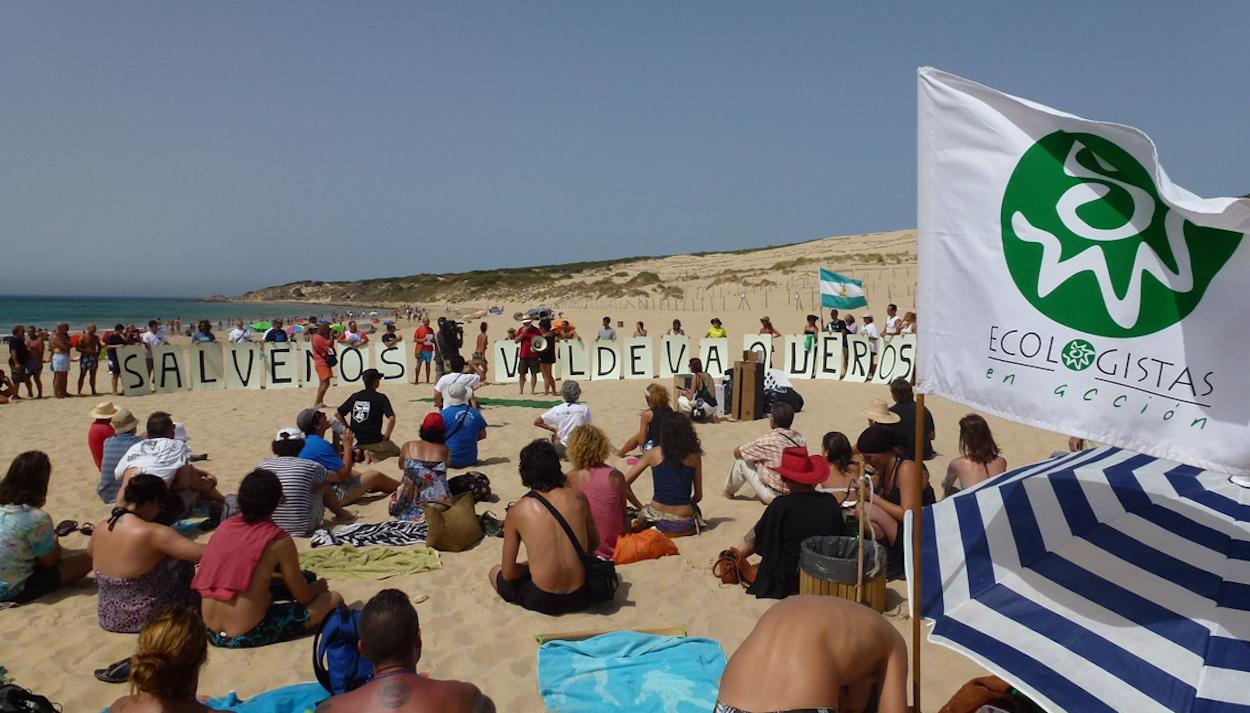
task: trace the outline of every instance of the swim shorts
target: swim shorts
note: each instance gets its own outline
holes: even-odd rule
[[[433,361],[433,350],[423,350],[417,352],[417,356],[418,360],[422,362],[429,363]]]
[[[539,373],[539,359],[535,357],[528,358],[519,358],[518,373],[521,377],[528,373],[537,376]]]
[[[308,610],[297,602],[276,602],[271,604],[264,618],[252,630],[237,636],[229,636],[222,632],[209,632],[209,640],[214,646],[233,649],[252,648],[293,640],[305,635],[310,617]]]
[[[51,355],[51,370],[54,372],[68,372],[70,368],[70,359],[68,354],[62,353],[55,353]]]
[[[484,353],[478,352],[474,352],[471,359],[471,364],[478,366],[486,366],[487,364]]]
[[[334,494],[335,498],[341,502],[357,494],[362,486],[362,478],[359,476],[354,476],[349,480],[331,484],[331,488]]]
[[[584,610],[590,604],[588,593],[585,586],[573,592],[565,594],[550,593],[536,587],[529,576],[516,580],[507,580],[500,571],[496,576],[496,588],[501,597],[507,602],[519,605],[526,609],[553,616]]]
[[[43,370],[43,362],[41,358],[32,358],[27,361],[26,368],[26,373],[32,376],[40,375]]]
[[[54,591],[61,587],[60,575],[58,567],[42,567],[37,565],[31,575],[23,582],[19,591],[11,597],[11,601],[18,603],[28,603]]]
[[[80,367],[82,371],[89,371],[97,369],[98,365],[98,355],[88,354],[84,354],[80,356]]]

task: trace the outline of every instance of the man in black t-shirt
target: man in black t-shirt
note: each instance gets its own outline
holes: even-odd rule
[[[117,352],[118,347],[125,346],[128,342],[124,335],[125,325],[117,324],[112,331],[103,341],[108,364],[108,370],[111,376],[111,386],[113,395],[119,394],[119,385],[120,371]]]
[[[390,439],[396,423],[396,417],[388,397],[376,390],[383,376],[378,370],[370,368],[364,371],[361,376],[364,389],[350,396],[337,410],[340,419],[344,421],[355,447],[367,452],[370,463],[398,456],[399,448]]]
[[[904,459],[911,460],[915,458],[916,405],[911,384],[903,379],[899,378],[890,383],[891,394],[895,403],[889,410],[901,417],[897,423],[889,424],[888,428],[895,433]],[[936,456],[931,443],[935,435],[934,419],[927,406],[924,410],[925,424],[925,437],[923,459],[930,460]]]
[[[19,393],[21,385],[25,384],[29,398],[33,398],[33,391],[30,379],[26,370],[26,365],[30,358],[30,353],[25,343],[25,328],[19,325],[13,328],[12,337],[8,338],[10,352],[9,362],[11,370],[11,378],[14,384],[12,398],[20,399]]]

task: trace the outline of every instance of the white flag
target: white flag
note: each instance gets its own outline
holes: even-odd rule
[[[919,389],[1013,420],[1227,473],[1250,474],[1250,334],[1241,317],[1250,300],[1250,247],[1243,238],[1250,229],[1250,199],[1199,198],[1170,182],[1147,135],[1129,126],[1085,120],[927,67],[918,71],[918,154],[919,310],[923,316],[918,368]]]

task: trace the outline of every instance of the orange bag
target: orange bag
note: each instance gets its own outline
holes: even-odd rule
[[[671,539],[654,529],[648,529],[638,533],[624,533],[619,536],[614,549],[613,560],[614,564],[621,565],[651,559],[657,559],[665,556],[678,554],[678,549]]]

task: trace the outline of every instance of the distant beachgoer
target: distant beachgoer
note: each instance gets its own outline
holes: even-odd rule
[[[318,379],[318,386],[314,404],[314,408],[321,408],[324,404],[324,400],[332,381],[333,375],[333,370],[326,358],[333,355],[333,342],[329,323],[323,322],[317,326],[311,340],[311,353]]]
[[[309,583],[301,573],[297,549],[292,539],[270,518],[282,499],[282,486],[277,476],[268,471],[256,470],[244,477],[237,496],[240,513],[223,521],[207,543],[192,585],[201,596],[204,622],[209,632],[210,644],[225,648],[252,648],[294,639],[315,631],[326,615],[342,603],[342,597],[329,589],[324,578]],[[275,601],[270,589],[275,576],[279,577],[293,601]]]
[[[624,516],[626,502],[630,503],[640,510],[644,507],[630,488],[621,472],[605,463],[612,450],[607,437],[602,430],[588,423],[574,428],[568,439],[568,457],[573,469],[566,475],[569,485],[578,489],[587,497],[600,541],[594,554],[605,559],[611,559],[618,538],[625,528]]]
[[[765,316],[760,319],[761,326],[758,333],[761,335],[767,335],[774,338],[782,335],[772,324],[770,317]]]
[[[168,491],[164,481],[154,475],[140,474],[127,483],[125,497],[128,507],[114,507],[109,517],[95,525],[87,550],[93,557],[94,576],[98,589],[98,617],[101,628],[114,633],[136,633],[167,607],[176,605],[199,608],[199,596],[190,588],[196,565],[203,553],[204,546],[181,535],[171,527],[153,522],[160,512]]]
[[[399,487],[399,482],[376,470],[357,473],[353,470],[352,449],[349,439],[344,439],[341,453],[324,437],[327,430],[331,430],[331,421],[320,409],[311,408],[300,411],[296,418],[296,425],[305,436],[303,445],[297,457],[319,463],[327,470],[332,492],[339,505],[346,506],[356,502],[367,493],[390,494]],[[327,506],[341,518],[350,517],[350,513],[330,507],[327,500]],[[342,423],[336,423],[335,428],[343,428]]]
[[[582,392],[579,384],[573,380],[565,380],[561,387],[562,403],[548,410],[534,419],[534,425],[551,432],[551,440],[561,458],[565,457],[570,435],[575,428],[591,423],[591,415],[589,407],[579,401]]]
[[[912,385],[906,379],[898,378],[889,383],[893,404],[889,409],[892,413],[899,415],[899,419],[891,427],[895,433],[905,458],[914,459],[915,446],[916,407]],[[936,430],[932,414],[926,406],[924,413],[926,429],[923,454],[924,460],[932,460],[936,454],[932,445]]]
[[[361,373],[361,382],[364,388],[353,394],[337,408],[338,417],[346,423],[348,437],[354,442],[354,447],[365,451],[370,463],[397,456],[399,452],[398,446],[390,439],[397,420],[389,398],[377,389],[383,377],[378,370],[370,368]]]
[[[84,381],[88,382],[92,397],[97,395],[96,379],[99,359],[102,343],[95,324],[88,324],[77,345],[77,349],[79,356],[79,372],[77,384],[77,394],[82,395]]]
[[[667,330],[666,335],[673,336],[685,336],[681,321],[678,319],[674,319],[671,328]]]
[[[611,325],[611,318],[606,316],[602,318],[602,325],[596,336],[596,341],[616,341],[617,337],[615,330]]]
[[[820,332],[819,319],[818,315],[810,314],[806,316],[806,323],[803,330],[804,338],[804,350],[809,353],[814,352]]]
[[[901,321],[897,314],[898,309],[896,304],[890,303],[887,307],[887,315],[884,332],[885,336],[892,336],[900,333]]]
[[[647,409],[641,412],[638,431],[626,441],[617,452],[618,457],[624,457],[635,448],[641,448],[643,453],[660,444],[660,424],[665,418],[674,413],[671,407],[670,394],[667,388],[660,384],[652,383],[646,387],[644,393]]]
[[[422,316],[420,325],[414,331],[414,346],[416,361],[414,369],[415,373],[415,384],[421,383],[421,373],[423,365],[427,383],[432,383],[430,370],[434,352],[434,331],[430,326],[429,316]]]
[[[450,464],[451,454],[445,443],[446,435],[445,423],[440,413],[436,411],[426,415],[418,431],[419,439],[406,442],[401,447],[399,462],[403,477],[389,508],[389,514],[398,520],[413,521],[424,521],[422,506],[427,503],[435,503],[449,507],[452,500],[447,481],[447,469]]]
[[[691,378],[689,388],[678,388],[677,409],[697,422],[705,422],[718,423],[719,419],[716,409],[717,401],[714,394],[715,382],[704,370],[701,360],[695,356],[688,361]]]
[[[388,321],[384,323],[384,331],[379,340],[387,347],[392,347],[401,342],[403,337],[396,331],[396,324],[392,321]]]
[[[438,680],[416,672],[423,646],[418,614],[406,593],[396,589],[384,589],[372,597],[364,606],[359,623],[359,647],[362,655],[372,664],[374,673],[371,681],[354,690],[338,695],[318,705],[316,713],[495,713],[494,703],[473,684],[450,680]]]
[[[734,450],[735,462],[731,469],[723,489],[724,496],[731,498],[745,485],[750,484],[755,497],[767,504],[772,502],[774,498],[789,491],[777,470],[781,463],[783,450],[788,447],[807,447],[803,435],[792,429],[794,410],[790,404],[782,402],[774,405],[770,412],[770,432],[745,444]]]
[[[125,335],[127,330],[124,325],[117,323],[111,333],[104,338],[104,346],[106,353],[108,371],[111,376],[111,390],[114,395],[120,394],[119,387],[120,369],[117,349],[129,343]]]
[[[444,405],[444,392],[447,387],[454,383],[464,384],[470,391],[470,403],[476,407],[476,400],[473,394],[481,385],[481,378],[471,366],[467,365],[461,355],[454,355],[450,361],[450,371],[439,378],[434,387],[434,407],[441,410]]]
[[[710,339],[718,339],[727,337],[727,332],[719,318],[714,317],[710,321],[710,325],[705,336]]]
[[[748,557],[757,554],[762,558],[757,566],[752,567],[754,574],[747,592],[759,598],[783,598],[799,593],[799,563],[801,543],[809,537],[843,535],[844,527],[841,505],[835,497],[817,489],[829,476],[829,464],[825,457],[809,455],[805,447],[791,447],[783,449],[782,460],[777,470],[785,482],[789,492],[778,496],[769,504],[758,521],[738,546],[721,553],[721,557],[735,560],[741,569]]]
[[[55,398],[68,398],[68,378],[70,367],[70,355],[72,347],[72,341],[68,332],[68,323],[59,323],[48,341],[50,353],[51,368],[53,375],[53,390]]]
[[[846,331],[846,322],[839,318],[839,310],[835,309],[830,309],[830,319],[825,325],[824,329],[825,333],[840,334]]]
[[[357,322],[353,321],[349,321],[343,334],[339,337],[339,341],[350,347],[359,347],[368,342],[368,336],[358,328]]]
[[[21,398],[17,395],[18,388],[4,370],[0,370],[0,404],[8,404],[11,398]]]
[[[588,498],[569,484],[561,470],[559,458],[550,442],[537,439],[522,449],[519,458],[519,468],[522,484],[531,490],[508,509],[505,517],[501,564],[492,567],[487,578],[503,600],[543,614],[558,615],[585,609],[589,604],[585,567],[564,530],[540,499],[550,504],[567,522],[583,551],[592,552],[598,548],[599,539]],[[524,542],[529,561],[519,562],[517,557]]]
[[[471,364],[477,372],[483,384],[487,381],[488,367],[487,355],[489,348],[488,325],[484,320],[479,326],[479,333],[476,338],[475,348],[472,355]]]
[[[647,337],[648,335],[647,331],[642,321],[637,321],[632,337]]]
[[[876,356],[878,352],[878,341],[880,336],[877,325],[874,323],[874,319],[870,314],[863,317],[863,325],[858,332],[869,339],[870,351],[870,367],[869,372],[872,373],[875,369]]]
[[[18,325],[13,328],[12,336],[7,339],[10,351],[9,362],[12,379],[15,387],[13,398],[18,401],[22,398],[18,393],[22,384],[26,386],[28,397],[34,398],[32,381],[27,371],[27,364],[31,358],[26,343],[25,327]]]
[[[91,555],[86,552],[63,551],[57,539],[51,518],[44,510],[52,468],[48,456],[40,451],[26,451],[15,457],[0,485],[0,602],[27,603],[83,578],[91,570]]]
[[[900,334],[917,334],[917,317],[916,313],[912,311],[906,312],[900,325]]]
[[[675,535],[695,534],[702,525],[698,504],[702,498],[702,451],[701,444],[690,420],[683,415],[674,414],[663,419],[661,426],[660,445],[648,451],[631,466],[624,479],[630,487],[646,468],[651,468],[654,491],[650,503],[639,510],[636,530],[654,525],[663,532]]]
[[[153,351],[154,347],[165,345],[167,341],[158,320],[150,320],[148,324],[148,330],[143,334],[141,339],[145,347],[145,358],[149,375],[153,373],[153,362],[154,358]]]
[[[558,333],[553,329],[551,320],[545,318],[538,321],[538,325],[542,335],[546,342],[543,349],[537,351],[540,373],[544,382],[544,390],[543,395],[556,395],[554,369],[557,359],[557,349]]]
[[[118,412],[111,400],[97,404],[89,413],[93,421],[89,429],[87,439],[90,452],[97,469],[101,467],[104,451],[104,445],[107,440],[116,434],[110,420]]]
[[[164,711],[177,711],[189,713],[210,713],[221,709],[212,709],[201,703],[197,694],[200,672],[207,658],[207,634],[204,623],[196,612],[185,607],[174,607],[163,612],[144,627],[139,636],[137,653],[129,661],[129,678],[132,693],[116,700],[108,709],[108,713],[158,713]]]
[[[859,326],[856,322],[854,315],[848,314],[845,321],[845,334],[857,334],[859,331]]]
[[[530,377],[531,393],[536,393],[537,378],[540,372],[540,352],[533,349],[533,342],[534,338],[542,335],[542,330],[531,320],[525,320],[516,335],[515,340],[519,345],[518,360],[518,373],[519,393],[523,395],[527,373]]]
[[[453,383],[444,390],[444,401],[446,405],[441,412],[446,431],[446,443],[451,455],[451,468],[463,468],[476,465],[478,461],[478,442],[487,437],[487,423],[478,409],[470,404],[471,390],[462,383]]]
[[[913,461],[903,457],[895,432],[886,426],[874,425],[862,432],[857,441],[857,448],[863,457],[865,465],[872,468],[875,475],[874,487],[877,491],[871,511],[871,520],[876,538],[885,538],[892,548],[890,559],[895,562],[901,562],[903,542],[899,537],[905,513],[916,503],[929,505],[936,501],[932,487],[926,482],[922,490],[916,488],[916,465]]]
[[[852,601],[827,596],[795,595],[776,604],[765,613],[728,662],[721,679],[715,713],[746,713],[750,711],[833,711],[857,712],[867,710],[871,699],[876,696],[878,713],[907,713],[907,643],[890,622],[871,609]],[[786,655],[778,656],[779,647],[784,648]]]
[[[435,362],[436,376],[441,377],[450,370],[450,357],[460,355],[460,351],[463,347],[464,337],[462,324],[453,319],[440,318],[438,330],[435,335]]]
[[[216,338],[212,331],[212,324],[207,320],[202,320],[198,322],[197,329],[191,336],[191,344],[212,343],[216,342]]]
[[[228,339],[229,343],[245,343],[251,341],[252,333],[250,327],[246,325],[242,319],[236,320],[235,326],[229,334]]]
[[[1007,471],[1007,463],[995,441],[988,424],[983,417],[977,414],[969,414],[960,419],[959,448],[961,455],[950,462],[942,484],[945,497]]]
[[[43,398],[42,379],[42,373],[44,366],[44,359],[45,343],[43,333],[31,324],[25,331],[25,344],[28,355],[26,366],[26,372],[36,387],[38,400]]]
[[[283,319],[273,319],[270,328],[263,333],[262,337],[262,341],[268,343],[284,343],[288,341],[288,336],[283,327]]]

